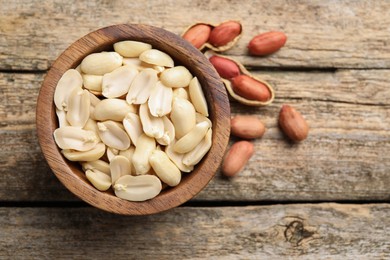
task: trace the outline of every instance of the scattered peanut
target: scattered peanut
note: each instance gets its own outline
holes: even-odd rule
[[[293,141],[299,142],[307,138],[309,130],[309,127],[306,121],[303,117],[297,110],[292,107],[288,105],[283,105],[280,111],[279,118],[279,125],[285,134]]]
[[[225,176],[230,177],[232,177],[239,173],[244,167],[248,160],[250,159],[254,152],[254,147],[252,143],[247,141],[238,141],[232,145],[230,149],[227,153],[224,159],[222,166],[222,172]]]
[[[231,134],[241,138],[248,139],[261,138],[265,132],[265,127],[263,123],[257,117],[253,116],[246,116],[238,115],[231,119]]]

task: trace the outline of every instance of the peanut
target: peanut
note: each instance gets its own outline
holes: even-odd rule
[[[274,31],[273,32],[269,32],[257,35],[250,41],[248,45],[248,49],[250,54],[255,55],[262,56],[271,54],[277,51],[282,47],[283,47],[287,40],[287,36],[282,32],[278,32]]]
[[[217,71],[220,76],[221,77],[227,79],[233,78],[240,75],[240,71],[239,68],[236,63],[226,58],[217,56],[213,55],[215,56],[210,57],[209,60]]]
[[[248,160],[250,159],[254,152],[254,147],[252,143],[247,141],[240,141],[233,144],[224,159],[222,166],[222,172],[225,176],[230,177],[232,177],[239,173],[245,166]]]
[[[245,139],[251,139],[258,138],[262,137],[266,130],[264,125],[257,117],[251,116],[243,116],[239,115],[231,119],[231,134]]]
[[[208,40],[211,31],[211,27],[207,25],[203,24],[199,24],[190,28],[183,36],[184,39],[191,43],[194,47],[198,49],[202,47]]]
[[[232,21],[228,21],[223,23],[212,29],[211,33],[210,34],[208,42],[214,46],[217,47],[223,46],[234,40],[234,39],[240,35],[241,31],[241,26],[238,22]]]
[[[271,93],[267,86],[264,84],[246,75],[240,75],[238,76],[233,78],[232,81],[232,87],[234,92],[239,95],[247,99],[251,100],[264,101],[262,102],[268,101],[271,97]]]
[[[303,117],[297,110],[292,107],[288,105],[283,105],[280,111],[279,118],[279,125],[285,134],[293,141],[298,142],[303,140],[307,138],[309,130],[309,127],[307,123]]]

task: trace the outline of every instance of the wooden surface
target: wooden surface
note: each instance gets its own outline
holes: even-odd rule
[[[22,1],[0,1],[0,235],[0,258],[49,258],[55,256],[96,258],[110,254],[119,258],[188,258],[259,259],[263,258],[342,259],[385,259],[390,257],[388,221],[389,217],[390,183],[390,88],[389,84],[390,66],[390,1],[375,1],[307,1],[270,0],[262,1],[184,1],[179,4],[175,1],[74,1]],[[130,218],[112,215],[87,206],[68,192],[53,175],[43,158],[36,138],[35,121],[36,98],[45,73],[55,59],[74,41],[93,30],[116,23],[143,23],[159,26],[178,34],[190,24],[206,19],[213,24],[230,19],[239,19],[243,22],[244,33],[237,46],[225,53],[241,61],[252,73],[269,81],[275,88],[275,102],[267,108],[251,108],[232,102],[232,114],[257,114],[268,127],[263,139],[255,141],[256,152],[245,169],[237,178],[229,180],[221,177],[219,172],[210,184],[189,204],[159,215]],[[292,104],[305,116],[311,127],[309,138],[298,146],[286,141],[276,124],[277,113],[283,103]],[[289,36],[286,46],[276,54],[263,58],[246,56],[246,45],[254,34],[270,30],[282,30]],[[283,232],[296,220],[290,227],[296,232],[286,238]],[[340,204],[310,204],[324,201],[344,202]]]

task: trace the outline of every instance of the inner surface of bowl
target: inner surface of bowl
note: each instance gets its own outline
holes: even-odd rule
[[[140,215],[157,213],[177,206],[189,200],[205,187],[215,174],[221,161],[228,142],[230,130],[230,110],[229,101],[224,87],[217,73],[204,55],[187,42],[176,35],[160,28],[146,25],[137,25],[123,24],[104,28],[91,33],[78,40],[62,53],[54,63],[45,78],[38,97],[36,122],[39,142],[44,155],[54,173],[65,186],[73,193],[91,205],[110,212],[129,215]],[[175,65],[179,64],[188,68],[193,75],[197,77],[202,86],[209,108],[210,118],[213,124],[212,147],[206,155],[195,167],[191,173],[183,173],[181,182],[178,186],[165,189],[156,197],[150,200],[142,202],[133,202],[117,198],[111,189],[105,193],[95,189],[86,178],[79,164],[71,162],[62,156],[59,149],[54,142],[53,133],[58,126],[53,98],[56,85],[64,72],[79,65],[84,57],[92,53],[111,50],[114,43],[124,40],[131,40],[149,43],[155,48],[167,53],[174,59]]]

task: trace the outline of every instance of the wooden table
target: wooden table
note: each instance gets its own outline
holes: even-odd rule
[[[0,259],[41,258],[180,259],[283,259],[287,258],[322,259],[384,259],[390,257],[390,133],[390,2],[357,0],[341,1],[324,0],[312,1],[267,0],[263,1],[196,0],[188,1],[159,0],[155,1],[63,1],[1,0],[0,5]],[[179,34],[189,25],[197,21],[217,23],[231,19],[241,19],[245,31],[237,46],[225,53],[239,60],[256,75],[269,81],[275,87],[276,99],[272,105],[262,108],[251,108],[232,102],[232,114],[256,114],[264,121],[268,130],[263,138],[255,141],[256,152],[245,169],[234,179],[224,179],[219,172],[212,182],[193,200],[180,207],[161,214],[141,217],[126,217],[106,213],[86,205],[66,190],[54,176],[44,160],[37,142],[35,126],[35,111],[37,95],[44,76],[51,64],[66,47],[82,36],[95,29],[117,23],[143,23],[158,26]],[[311,127],[310,138],[299,144],[288,143],[277,126],[278,111],[283,103],[291,104],[304,114]],[[276,54],[263,58],[247,57],[246,46],[253,35],[271,30],[281,30],[289,36],[286,46]]]

